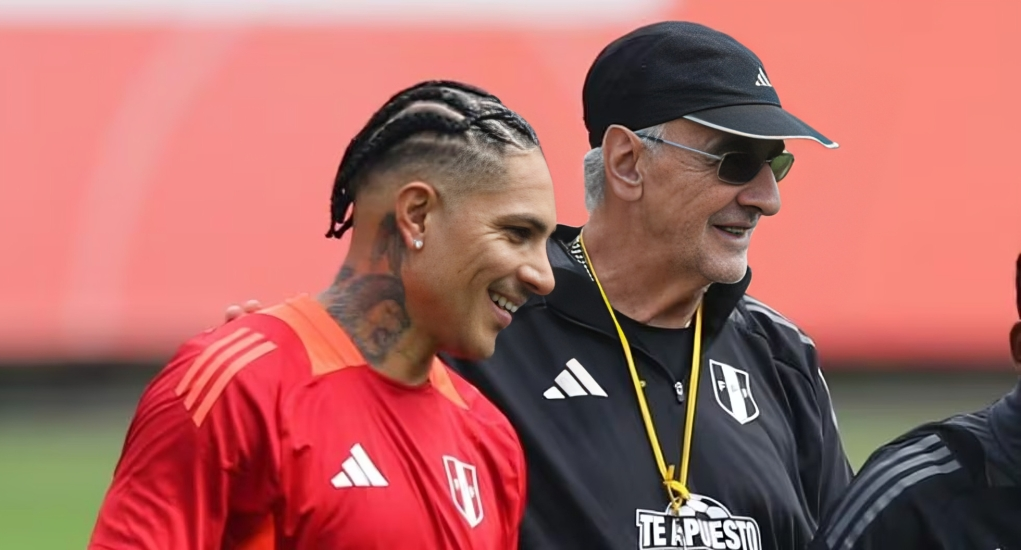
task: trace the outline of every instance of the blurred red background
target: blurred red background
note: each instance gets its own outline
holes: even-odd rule
[[[1021,117],[1021,4],[1014,2],[845,2],[647,1],[635,12],[624,2],[607,16],[583,21],[568,12],[540,21],[473,13],[467,18],[379,17],[208,19],[69,17],[0,13],[0,262],[0,361],[160,358],[186,337],[218,321],[226,305],[254,297],[266,302],[326,286],[343,258],[345,243],[324,239],[332,177],[346,143],[384,99],[403,86],[429,78],[460,78],[493,91],[536,126],[554,174],[561,222],[583,224],[581,161],[587,146],[581,115],[581,87],[588,65],[606,43],[641,23],[670,18],[698,21],[731,34],[759,54],[785,106],[842,145],[833,152],[807,141],[787,144],[799,160],[782,187],[784,211],[760,225],[752,244],[753,293],[798,323],[816,340],[825,361],[886,365],[904,361],[981,364],[1007,361],[1006,332],[1014,319],[1013,262],[1021,248],[1021,171],[1014,165]]]

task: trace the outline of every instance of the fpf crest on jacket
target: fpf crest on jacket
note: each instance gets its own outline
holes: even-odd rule
[[[710,368],[713,381],[714,394],[717,402],[728,414],[741,424],[745,424],[757,418],[760,412],[751,392],[751,381],[748,372],[714,360],[710,360]]]

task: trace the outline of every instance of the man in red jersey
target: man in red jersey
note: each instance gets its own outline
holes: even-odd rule
[[[330,237],[339,237],[354,226],[349,251],[336,281],[317,297],[300,296],[205,333],[186,343],[146,390],[140,402],[90,543],[91,549],[504,549],[516,547],[525,498],[525,466],[520,444],[508,421],[489,401],[436,358],[438,352],[476,360],[492,355],[497,333],[510,323],[510,314],[532,294],[548,294],[554,286],[545,244],[556,223],[552,181],[534,132],[525,121],[483,90],[453,82],[426,82],[400,92],[378,111],[347,148],[334,183]]]

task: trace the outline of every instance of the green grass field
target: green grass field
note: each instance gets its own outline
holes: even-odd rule
[[[100,407],[52,407],[38,404],[0,409],[0,549],[30,548],[37,550],[84,548],[99,504],[118,454],[133,405],[133,396],[124,396]],[[1001,376],[946,377],[929,375],[861,377],[831,377],[830,385],[837,408],[843,438],[852,462],[856,468],[876,446],[918,423],[981,407],[1008,390],[1013,380],[1009,374]]]

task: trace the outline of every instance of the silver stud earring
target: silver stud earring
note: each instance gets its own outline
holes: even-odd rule
[[[424,245],[423,241],[416,239],[413,240],[413,245],[416,250],[420,250],[422,249]]]

